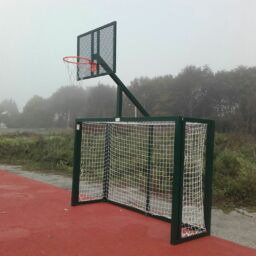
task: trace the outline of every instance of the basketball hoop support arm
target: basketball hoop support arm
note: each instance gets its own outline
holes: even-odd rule
[[[109,73],[109,75],[117,85],[118,86],[117,91],[117,96],[116,117],[122,117],[122,92],[124,93],[140,112],[143,116],[147,117],[150,116],[149,114],[139,102],[135,97],[123,83],[115,73],[110,73],[112,72],[110,68],[104,60],[98,54],[94,54],[93,57],[105,70],[105,71]]]

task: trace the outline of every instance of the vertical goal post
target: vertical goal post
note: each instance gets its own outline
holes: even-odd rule
[[[180,117],[151,117],[129,118],[80,118],[76,119],[73,180],[72,189],[72,206],[100,202],[107,202],[157,218],[167,221],[171,223],[171,243],[175,244],[205,236],[210,235],[211,207],[212,168],[214,133],[214,122],[210,120]]]

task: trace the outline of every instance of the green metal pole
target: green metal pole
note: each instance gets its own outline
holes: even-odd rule
[[[204,209],[206,230],[209,235],[211,231],[211,217],[212,197],[212,185],[213,169],[213,165],[214,145],[214,134],[215,126],[214,121],[212,121],[207,124],[206,150],[206,156],[205,185]]]
[[[116,83],[126,95],[130,100],[137,108],[141,113],[144,117],[151,116],[149,114],[139,102],[135,97],[122,82],[118,77],[116,74],[112,73],[111,72],[110,76]]]
[[[73,171],[72,188],[72,192],[71,205],[74,206],[79,204],[79,188],[80,168],[81,152],[81,148],[82,128],[82,123],[80,122],[76,122],[75,133],[74,146]]]
[[[112,71],[105,61],[97,54],[95,54],[94,53],[93,58],[97,60],[98,62],[105,70],[115,82],[120,88],[126,95],[130,100],[137,108],[141,113],[144,116],[150,116],[149,114],[139,102],[135,97],[128,89],[119,78],[116,74],[112,72]]]
[[[106,124],[105,135],[105,140],[104,157],[104,169],[103,186],[103,199],[106,201],[108,198],[109,179],[109,175],[110,159],[110,124]]]
[[[122,99],[123,97],[121,88],[119,86],[117,87],[117,91],[116,106],[116,117],[122,117]]]
[[[182,212],[182,193],[183,193],[182,189],[183,181],[184,161],[184,157],[185,135],[185,123],[182,117],[178,117],[177,122],[176,120],[175,125],[174,160],[174,171],[172,185],[173,183],[172,189],[173,187],[172,196],[173,194],[172,201],[172,218],[171,223],[172,221],[171,230],[171,244],[178,244],[181,240],[181,234]]]

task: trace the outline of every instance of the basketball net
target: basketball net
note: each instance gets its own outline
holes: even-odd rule
[[[68,85],[80,85],[79,78],[82,79],[84,76],[84,74],[88,74],[92,72],[95,73],[97,70],[97,64],[86,57],[76,56],[67,56],[63,58],[63,61],[65,65],[68,75]]]

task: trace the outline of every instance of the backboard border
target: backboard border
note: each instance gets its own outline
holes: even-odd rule
[[[98,74],[98,71],[96,75],[92,74],[91,76],[85,77],[79,77],[77,74],[77,81],[79,81],[92,78],[103,76],[113,73],[116,73],[116,47],[117,29],[117,21],[114,21],[109,23],[92,30],[88,31],[88,32],[81,34],[77,36],[77,56],[80,56],[80,38],[90,34],[92,34],[93,36],[94,32],[95,32],[110,26],[113,26],[113,65],[113,69],[111,73],[106,72],[104,73]],[[91,56],[85,56],[91,58],[93,57]],[[92,56],[92,53],[91,54]]]

